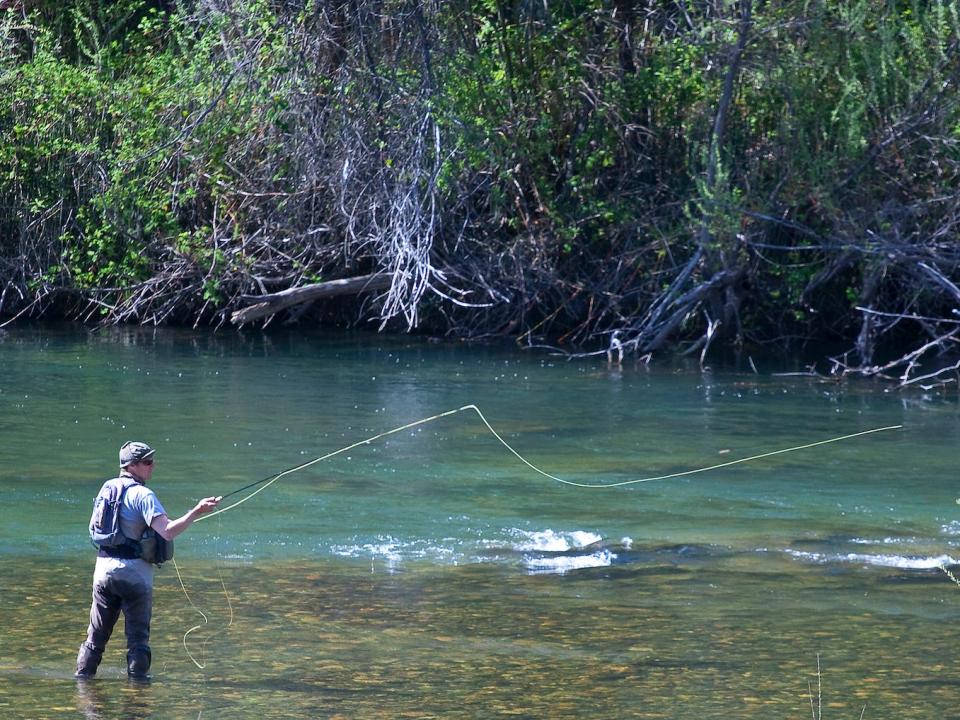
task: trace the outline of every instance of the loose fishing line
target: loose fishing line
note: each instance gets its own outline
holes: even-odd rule
[[[190,606],[203,618],[203,622],[188,629],[183,636],[182,643],[185,651],[189,658],[198,669],[204,669],[206,666],[205,662],[198,661],[191,652],[188,646],[187,641],[188,636],[195,631],[203,627],[209,623],[208,617],[193,601],[186,588],[181,575],[179,565],[174,557],[173,562],[176,572],[178,580]],[[203,653],[206,643],[201,648],[201,660],[203,657]]]
[[[187,655],[196,667],[201,670],[206,667],[205,656],[206,646],[211,637],[205,638],[200,651],[201,661],[197,660],[188,647],[187,640],[188,636],[195,631],[209,624],[208,617],[193,601],[187,590],[183,581],[179,566],[175,558],[172,559],[175,568],[178,580],[190,606],[203,618],[203,622],[196,625],[187,630],[182,639],[182,644]],[[225,629],[229,629],[233,625],[234,614],[232,605],[219,564],[217,564],[218,577],[229,609],[229,619]],[[222,523],[218,518],[218,539],[222,532]]]
[[[762,453],[705,467],[665,474],[609,483],[584,483],[568,480],[544,471],[527,460],[498,433],[476,405],[470,404],[415,421],[372,436],[248,484],[222,496],[221,500],[240,494],[252,488],[257,488],[232,504],[200,517],[194,522],[199,522],[236,508],[263,491],[282,478],[363,445],[368,445],[382,438],[469,410],[474,411],[488,430],[505,448],[525,465],[535,472],[558,483],[579,488],[598,489],[622,487],[637,484],[672,479],[711,471],[744,463],[882,432],[902,429],[902,425],[885,426],[782,449]],[[189,657],[199,669],[204,667],[193,656],[187,647],[187,635],[207,624],[207,617],[192,601],[183,583],[178,567],[175,565],[182,588],[190,604],[203,617],[204,622],[188,630],[183,639],[183,645]],[[230,622],[234,621],[232,605]]]
[[[235,503],[198,518],[197,522],[220,514],[241,505],[283,477],[363,445],[368,445],[384,437],[468,410],[474,410],[489,431],[505,448],[533,471],[558,483],[581,488],[595,489],[621,487],[636,484],[671,479],[701,473],[791,452],[802,450],[876,433],[903,428],[901,425],[886,426],[783,449],[767,452],[696,469],[611,483],[582,483],[560,478],[537,467],[526,459],[508,443],[493,427],[476,405],[470,404],[415,421],[359,441],[301,464],[286,469],[274,475],[268,476],[224,495],[222,500],[259,485],[261,487]]]

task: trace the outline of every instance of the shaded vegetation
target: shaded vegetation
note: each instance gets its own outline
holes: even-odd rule
[[[833,370],[919,378],[921,359],[955,343],[960,326],[960,189],[960,17],[955,3],[884,0],[684,3],[593,0],[529,3],[503,0],[276,2],[250,0],[30,2],[5,2],[0,24],[0,312],[9,316],[49,313],[98,322],[222,324],[258,296],[329,280],[384,273],[388,289],[283,311],[283,321],[360,322],[475,337],[497,335],[572,349],[644,354],[673,347],[705,354],[712,342],[743,346],[840,339],[851,348]]]

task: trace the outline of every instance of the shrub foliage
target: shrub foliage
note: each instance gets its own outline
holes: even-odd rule
[[[96,322],[221,324],[253,297],[328,280],[385,272],[391,278],[388,290],[283,312],[285,321],[366,322],[469,336],[506,335],[525,343],[645,353],[671,347],[704,351],[716,337],[730,345],[842,339],[852,348],[844,367],[875,371],[891,350],[944,346],[957,332],[960,195],[960,22],[956,2],[879,0],[650,2],[615,0],[190,0],[85,0],[75,3],[24,0],[0,10],[0,312],[9,315],[51,313]]]

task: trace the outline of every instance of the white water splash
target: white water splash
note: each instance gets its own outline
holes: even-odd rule
[[[523,552],[566,552],[587,547],[601,542],[602,537],[595,533],[582,531],[556,532],[551,529],[535,532],[519,530],[514,530],[510,533],[519,539],[513,546],[513,549]]]
[[[817,563],[845,563],[872,566],[905,569],[932,569],[957,564],[957,560],[946,554],[935,556],[909,556],[890,554],[839,553],[833,554],[808,552],[804,551],[787,550],[786,553],[797,559]]]
[[[598,552],[585,555],[569,555],[546,557],[524,557],[524,563],[531,574],[564,574],[569,571],[588,568],[603,567],[609,566],[617,556],[606,549]]]

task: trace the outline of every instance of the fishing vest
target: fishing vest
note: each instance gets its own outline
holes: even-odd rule
[[[136,480],[125,478],[115,478],[105,482],[95,499],[89,527],[91,542],[98,549],[98,556],[126,559],[141,559],[159,566],[173,557],[173,542],[165,539],[148,526],[139,539],[128,538],[123,532],[120,523],[120,512],[125,495],[129,488],[137,484]]]

